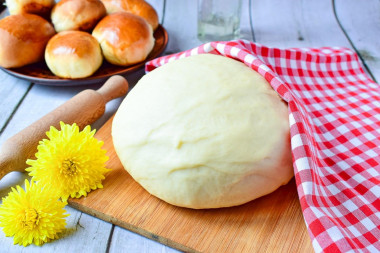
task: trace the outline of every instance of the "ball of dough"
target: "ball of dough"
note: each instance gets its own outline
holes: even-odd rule
[[[50,16],[50,13],[52,9],[55,4],[55,0],[6,0],[6,5],[8,9],[10,14],[12,15],[25,13],[34,14],[45,17],[46,18]]]
[[[198,209],[226,207],[242,204],[269,193],[288,182],[292,178],[293,174],[287,106],[262,76],[242,63],[226,57],[209,54],[203,54],[174,61],[158,68],[144,76],[131,91],[122,103],[115,116],[112,127],[112,136],[115,149],[124,167],[137,182],[154,196],[174,205]]]
[[[43,60],[44,52],[47,42],[55,33],[53,26],[51,24],[41,17],[33,14],[18,14],[16,15],[7,16],[0,21],[0,66],[7,68],[11,68],[20,67]]]
[[[145,60],[148,55],[154,47],[154,39],[152,29],[145,20],[138,16],[127,12],[119,12],[110,14],[101,20],[93,30],[92,35],[97,39],[101,46],[104,57],[109,62],[116,65],[125,66],[131,65]]]
[[[57,34],[48,42],[45,52],[45,60],[50,70],[57,76],[65,78],[82,78],[90,76],[101,66],[103,60],[99,44],[95,38],[88,33],[80,31],[65,31]]]
[[[150,24],[153,30],[155,30],[158,26],[159,22],[158,20],[158,16],[156,10],[147,2],[143,0],[102,0],[107,10],[107,13],[112,13],[121,11],[125,11],[130,12],[143,18]]]
[[[96,25],[106,14],[106,10],[104,4],[99,0],[61,0],[53,9],[51,15],[51,19],[56,31],[59,32],[68,30],[72,30],[91,31]]]

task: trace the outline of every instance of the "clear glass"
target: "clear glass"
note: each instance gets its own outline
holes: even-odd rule
[[[205,42],[214,41],[223,41],[236,39],[239,37],[240,33],[241,0],[198,0],[198,37],[201,41]]]

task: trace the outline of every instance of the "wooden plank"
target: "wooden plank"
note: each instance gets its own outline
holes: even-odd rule
[[[158,15],[159,19],[159,23],[162,24],[162,21],[164,16],[164,12],[165,2],[167,0],[146,0],[156,11]]]
[[[204,43],[197,38],[197,1],[182,1],[179,5],[177,0],[166,0],[166,4],[165,15],[163,21],[163,26],[167,29],[169,36],[169,40],[166,52],[166,54],[174,53],[194,48]],[[250,27],[248,7],[249,0],[242,0],[242,4],[241,31],[241,38],[253,41],[253,39]]]
[[[0,251],[2,252],[17,253],[59,252],[106,252],[107,246],[107,242],[112,226],[113,225],[82,213],[70,207],[65,208],[70,215],[67,220],[66,230],[61,234],[60,239],[52,241],[41,246],[29,245],[27,248],[19,245],[13,245],[13,238],[10,237],[0,236]]]
[[[364,2],[352,0],[336,0],[335,3],[337,17],[352,43],[357,50],[357,52],[370,71],[377,82],[380,82],[380,55],[378,34],[380,34],[380,2],[377,0],[368,0]]]
[[[63,87],[57,87],[49,86],[35,85],[30,91],[28,95],[20,106],[13,119],[11,124],[8,126],[9,130],[5,131],[4,135],[17,132],[47,113],[51,111],[60,105],[78,92],[79,92],[79,88],[70,89],[66,89]]]
[[[9,75],[2,71],[0,71],[0,112],[0,134],[3,130],[8,120],[12,115],[23,98],[28,90],[30,85],[30,83],[13,77]]]
[[[112,237],[112,243],[110,244],[109,253],[130,252],[159,252],[174,253],[179,251],[164,245],[152,240],[148,240],[147,238],[120,227],[116,225]]]
[[[174,53],[193,48],[193,47],[202,44],[197,38],[197,14],[196,10],[197,6],[197,1],[182,1],[179,5],[177,0],[166,0],[165,13],[163,20],[163,25],[168,32],[169,39],[166,51],[167,54]]]
[[[246,39],[244,40],[254,41],[254,36],[252,33],[251,21],[250,5],[250,0],[241,0],[242,2],[241,16],[240,29],[240,39]]]
[[[162,201],[151,195],[140,186],[123,168],[113,148],[110,132],[112,123],[110,119],[96,134],[97,138],[105,142],[104,146],[110,159],[106,166],[111,169],[103,183],[104,188],[90,193],[86,198],[69,200],[69,204],[75,208],[162,243],[180,250],[196,252],[312,252],[312,246],[306,229],[301,211],[294,180],[285,186],[281,187],[273,193],[237,207],[223,208],[212,210],[195,210],[173,206]]]
[[[289,1],[275,0],[268,0],[264,1],[256,0],[252,0],[252,22],[257,42],[268,46],[284,48],[289,47],[310,47],[333,46],[338,46],[351,47],[349,42],[340,28],[335,18],[331,1],[323,0],[310,0],[306,1],[300,0]]]
[[[6,128],[0,136],[0,145],[7,139],[43,116],[56,108],[81,91],[88,89],[93,89],[95,90],[100,88],[102,84],[76,86],[72,87],[39,85],[35,84],[31,89],[18,109],[14,114],[12,119]],[[106,110],[103,116],[93,124],[93,128],[98,129],[115,113],[123,98],[122,97],[109,102],[106,106]],[[138,71],[127,76],[127,80],[132,88],[141,77],[144,73],[143,68]]]
[[[65,87],[59,87],[38,85],[34,85],[25,98],[23,102],[19,107],[17,111],[0,137],[0,145],[8,138],[21,130],[35,121],[41,117],[54,109],[85,88],[81,86],[75,87],[68,89]]]
[[[46,244],[46,249],[48,252],[51,247],[52,251],[51,252],[61,251],[70,252],[106,252],[107,246],[107,242],[112,228],[112,224],[103,221],[95,218],[91,216],[80,212],[70,207],[66,207],[67,211],[71,214],[67,220],[68,225],[66,231],[62,234],[62,239],[58,240],[53,243]]]

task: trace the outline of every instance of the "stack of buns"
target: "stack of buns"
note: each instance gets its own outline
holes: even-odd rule
[[[153,7],[143,0],[118,0],[114,1],[102,0],[62,0],[57,3],[53,0],[5,0],[11,15],[0,20],[0,66],[6,68],[16,68],[45,60],[48,67],[55,76],[66,78],[83,78],[93,75],[100,67],[104,59],[112,64],[120,66],[128,66],[145,60],[153,48],[155,42],[153,34],[158,25],[158,16]]]

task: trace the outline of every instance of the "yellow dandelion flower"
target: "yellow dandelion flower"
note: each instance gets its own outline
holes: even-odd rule
[[[41,187],[35,183],[32,182],[29,184],[28,180],[25,180],[25,190],[19,186],[17,186],[9,193],[7,197],[3,198],[0,207],[0,228],[1,226],[6,236],[14,236],[14,244],[19,244],[25,246],[33,243],[37,245],[41,245],[53,239],[57,239],[60,232],[64,230],[66,223],[65,219],[68,215],[63,208],[66,204],[59,200],[49,187]]]
[[[81,132],[76,124],[70,125],[60,122],[61,130],[59,131],[53,127],[45,134],[50,138],[40,141],[36,155],[36,160],[28,159],[26,163],[31,166],[27,170],[34,181],[42,183],[43,185],[50,184],[54,186],[62,200],[66,202],[69,197],[78,198],[82,196],[86,196],[89,191],[104,187],[101,182],[105,178],[104,174],[110,170],[105,168],[105,163],[108,159],[105,150],[101,149],[103,143],[94,138],[95,130],[91,131],[91,126],[86,126]]]

